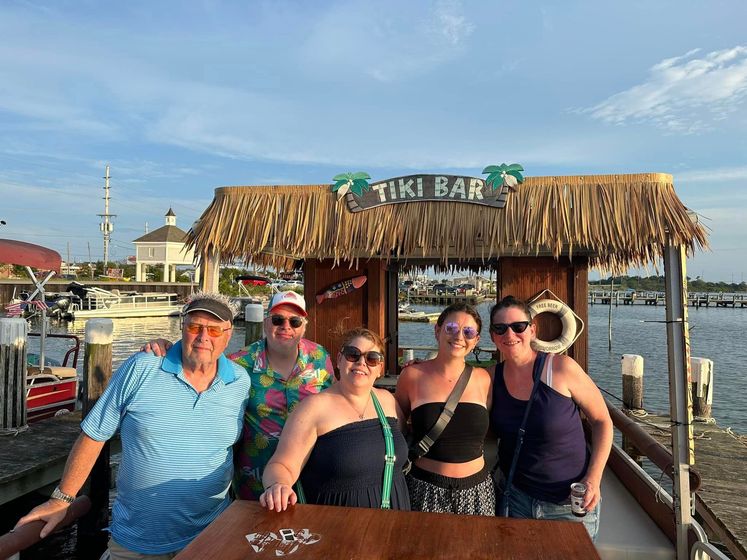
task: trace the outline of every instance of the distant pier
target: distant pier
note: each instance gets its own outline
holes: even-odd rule
[[[665,305],[665,292],[620,290],[610,291],[595,290],[588,293],[588,301],[590,305],[598,304],[607,305],[648,305],[652,306]],[[747,307],[747,293],[718,293],[688,292],[687,297],[689,307],[720,307],[743,308]]]

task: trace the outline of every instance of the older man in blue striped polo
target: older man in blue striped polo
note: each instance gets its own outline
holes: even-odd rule
[[[47,522],[41,533],[44,537],[58,524],[89,474],[106,440],[121,430],[122,458],[117,481],[118,493],[112,508],[112,523],[108,554],[112,560],[169,559],[182,549],[228,506],[233,462],[232,447],[241,433],[243,411],[249,394],[250,380],[246,371],[223,356],[230,339],[235,312],[226,297],[215,294],[201,293],[195,295],[184,309],[182,337],[162,358],[141,352],[130,358],[116,371],[103,395],[82,423],[82,431],[69,456],[62,479],[49,500],[21,519],[18,525],[41,518]]]

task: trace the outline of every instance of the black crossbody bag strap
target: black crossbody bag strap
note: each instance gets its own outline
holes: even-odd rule
[[[548,354],[539,351],[534,363],[533,376],[533,387],[528,401],[526,405],[521,425],[518,432],[515,448],[509,472],[506,480],[499,507],[499,516],[508,517],[509,499],[513,480],[521,448],[523,443],[528,417],[540,383],[542,371]]]
[[[466,365],[457,382],[452,390],[438,419],[428,432],[417,444],[409,448],[409,459],[413,462],[427,453],[431,447],[441,434],[453,416],[456,407],[470,379],[473,367],[469,365]]]

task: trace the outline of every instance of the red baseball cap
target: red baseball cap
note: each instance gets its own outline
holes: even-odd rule
[[[289,305],[297,308],[301,316],[306,317],[307,315],[305,301],[304,297],[293,291],[277,292],[271,299],[268,306],[268,316],[277,307],[281,305]]]

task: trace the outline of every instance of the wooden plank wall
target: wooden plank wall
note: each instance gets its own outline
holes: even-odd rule
[[[334,356],[339,349],[340,337],[343,332],[351,328],[362,326],[369,328],[384,338],[386,334],[385,318],[386,296],[386,268],[384,262],[376,258],[366,262],[361,261],[356,269],[345,266],[332,268],[332,259],[304,261],[305,296],[309,321],[305,337],[322,345]],[[324,300],[320,305],[316,301],[316,295],[325,291],[332,283],[364,274],[367,278],[366,284],[361,288],[338,298]]]
[[[574,258],[572,262],[566,257],[556,260],[551,257],[506,257],[498,260],[498,300],[508,295],[512,295],[520,299],[528,300],[545,289],[549,289],[572,309],[587,326],[588,322],[588,260],[580,257]],[[560,334],[562,326],[560,320],[550,313],[544,313],[538,317],[538,337],[543,340],[552,340]],[[572,357],[586,370],[588,365],[588,333],[586,329],[567,353]]]

